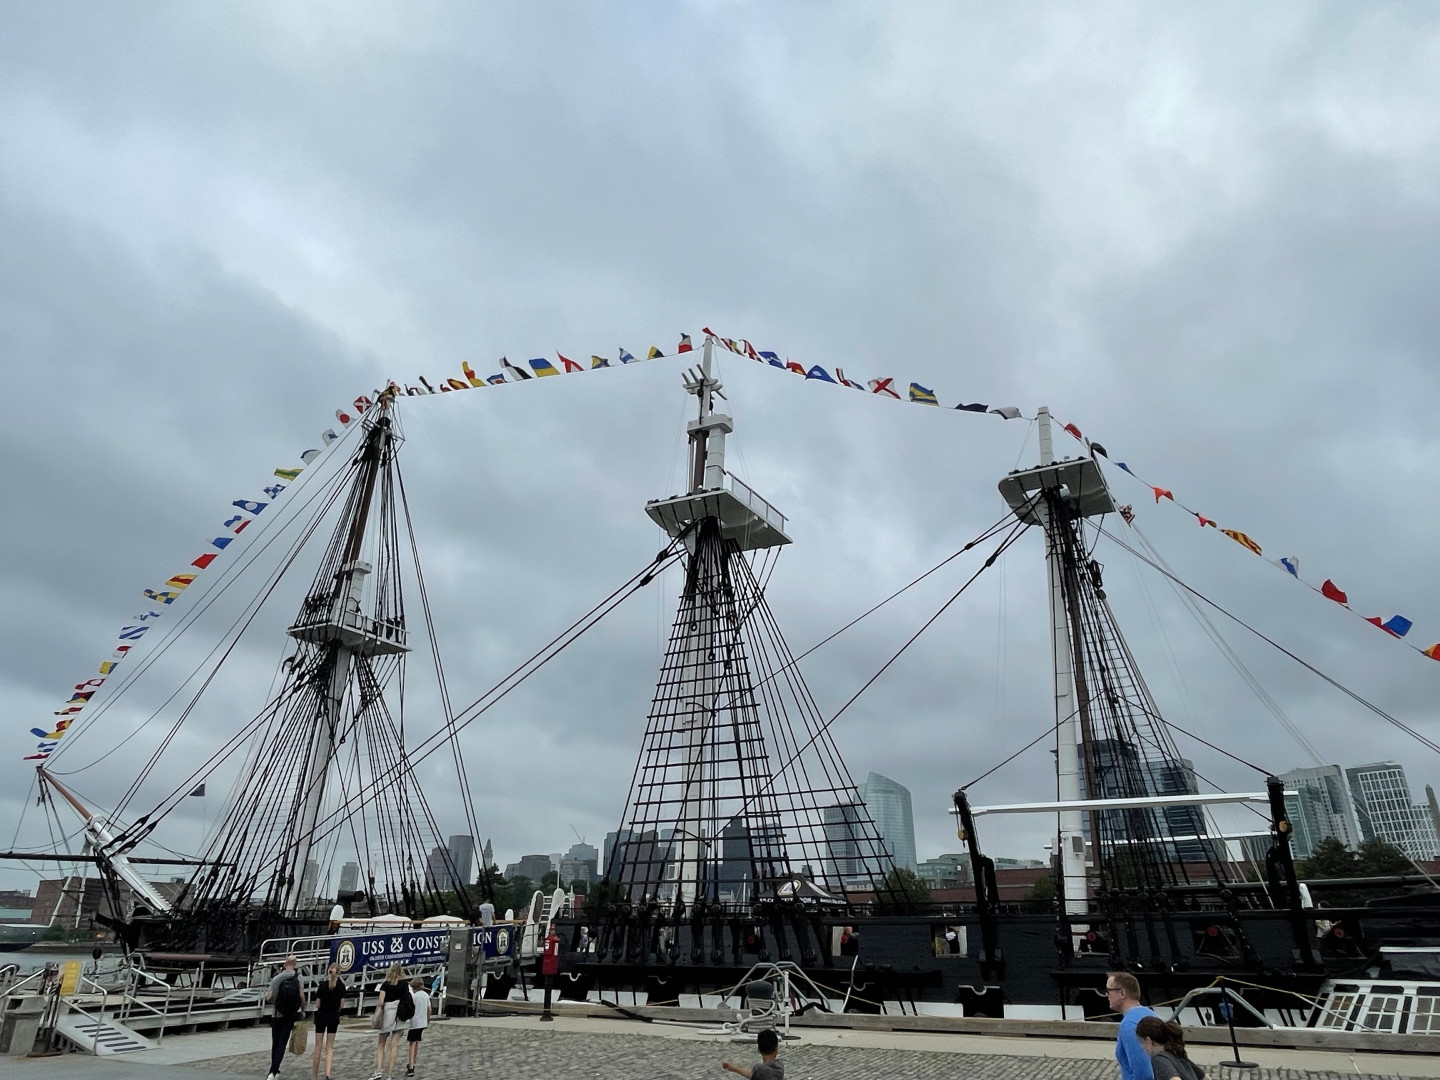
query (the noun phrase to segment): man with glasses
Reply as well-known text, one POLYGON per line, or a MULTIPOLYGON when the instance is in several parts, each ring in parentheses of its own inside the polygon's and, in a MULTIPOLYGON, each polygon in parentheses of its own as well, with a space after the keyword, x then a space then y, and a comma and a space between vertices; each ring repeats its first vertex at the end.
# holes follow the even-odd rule
POLYGON ((1106 993, 1111 1011, 1119 1014, 1121 1018, 1117 1035, 1116 1056, 1120 1068, 1121 1080, 1154 1080, 1150 1057, 1140 1044, 1135 1028, 1142 1018, 1156 1015, 1153 1011, 1140 1003, 1140 988, 1137 978, 1126 972, 1110 972, 1106 978, 1106 993))

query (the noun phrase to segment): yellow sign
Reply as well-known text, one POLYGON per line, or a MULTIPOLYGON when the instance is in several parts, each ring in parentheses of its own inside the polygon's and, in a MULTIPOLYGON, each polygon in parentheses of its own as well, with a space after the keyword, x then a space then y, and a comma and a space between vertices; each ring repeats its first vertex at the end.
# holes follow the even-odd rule
POLYGON ((63 964, 62 969, 60 992, 63 997, 75 993, 82 970, 82 961, 68 961, 63 964))

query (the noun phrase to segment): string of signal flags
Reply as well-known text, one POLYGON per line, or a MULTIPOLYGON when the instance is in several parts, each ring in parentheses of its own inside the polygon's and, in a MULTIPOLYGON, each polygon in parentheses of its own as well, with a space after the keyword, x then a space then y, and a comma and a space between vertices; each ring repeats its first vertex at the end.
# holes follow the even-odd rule
MULTIPOLYGON (((43 761, 49 757, 89 703, 140 640, 200 576, 227 553, 245 530, 343 436, 332 427, 320 432, 320 446, 301 451, 298 464, 274 468, 273 481, 260 488, 264 498, 233 499, 218 532, 188 564, 157 587, 141 590, 146 606, 122 625, 112 652, 98 665, 97 674, 77 683, 47 728, 30 728, 39 744, 24 760, 43 761)), ((501 357, 498 372, 480 377, 467 361, 460 364, 461 375, 431 379, 420 375, 417 385, 391 382, 335 411, 335 418, 342 432, 360 422, 381 400, 492 388, 545 378, 627 366, 665 358, 666 354, 654 345, 640 358, 621 346, 616 357, 591 354, 587 365, 557 352, 556 359, 532 358, 523 367, 501 357)), ((894 376, 854 380, 839 367, 828 369, 818 364, 806 365, 753 346, 748 340, 723 337, 705 326, 702 333, 727 351, 811 382, 859 391, 879 398, 955 411, 998 416, 1003 420, 1032 419, 1017 406, 958 401, 953 405, 943 405, 937 392, 916 381, 905 382, 894 376)), ((1414 625, 1406 615, 1366 616, 1350 607, 1348 596, 1328 577, 1318 587, 1300 576, 1300 560, 1293 555, 1267 560, 1294 579, 1433 661, 1440 660, 1440 642, 1425 648, 1405 639, 1414 625)), ((1197 519, 1200 526, 1216 530, 1257 556, 1265 558, 1261 545, 1243 531, 1221 527, 1217 521, 1180 503, 1170 489, 1143 481, 1128 463, 1116 460, 1115 465, 1149 490, 1157 505, 1165 499, 1197 519)), ((1062 428, 1093 454, 1114 460, 1101 444, 1086 438, 1075 424, 1066 422, 1062 428)), ((694 352, 691 335, 683 333, 671 356, 694 352)), ((1128 504, 1118 509, 1127 524, 1134 522, 1134 507, 1128 504)))

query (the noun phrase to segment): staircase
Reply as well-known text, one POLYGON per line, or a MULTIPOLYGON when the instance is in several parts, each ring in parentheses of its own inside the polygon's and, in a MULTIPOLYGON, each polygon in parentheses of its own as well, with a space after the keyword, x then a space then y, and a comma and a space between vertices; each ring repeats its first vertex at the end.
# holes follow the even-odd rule
POLYGON ((99 1056, 122 1055, 155 1048, 158 1044, 113 1020, 97 1019, 82 1013, 70 1012, 60 1017, 56 1025, 56 1033, 84 1052, 99 1056))

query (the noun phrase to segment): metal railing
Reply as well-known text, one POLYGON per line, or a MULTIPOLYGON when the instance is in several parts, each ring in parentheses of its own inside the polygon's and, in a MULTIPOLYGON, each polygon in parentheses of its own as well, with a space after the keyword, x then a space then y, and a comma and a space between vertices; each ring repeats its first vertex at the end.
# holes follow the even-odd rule
POLYGON ((787 518, 765 499, 727 470, 724 473, 726 489, 769 525, 784 533, 787 518))

